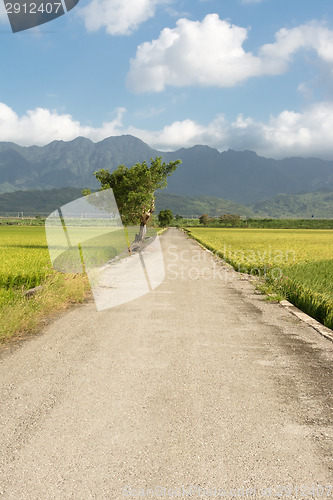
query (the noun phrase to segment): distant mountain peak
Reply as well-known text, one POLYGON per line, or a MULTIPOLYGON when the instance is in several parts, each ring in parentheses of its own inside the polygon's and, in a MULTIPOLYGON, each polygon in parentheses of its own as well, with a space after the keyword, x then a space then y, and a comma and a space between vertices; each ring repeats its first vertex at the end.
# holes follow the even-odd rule
POLYGON ((250 150, 240 151, 230 150, 221 152, 206 145, 198 145, 169 152, 163 152, 153 149, 140 139, 132 135, 111 136, 95 143, 87 138, 80 136, 70 141, 54 141, 43 147, 36 146, 22 147, 10 142, 0 142, 0 193, 19 190, 64 188, 70 186, 78 188, 87 187, 94 189, 99 185, 92 173, 102 168, 112 171, 119 165, 123 164, 128 167, 138 162, 147 161, 149 164, 152 157, 160 156, 167 162, 179 159, 183 162, 168 179, 167 192, 182 196, 208 196, 230 200, 234 202, 249 205, 274 197, 279 193, 295 193, 301 191, 309 192, 324 189, 333 189, 333 162, 315 159, 290 158, 283 160, 267 159, 250 150))
POLYGON ((74 139, 70 141, 67 142, 70 143, 80 143, 84 142, 93 143, 93 141, 92 141, 88 138, 81 136, 79 136, 74 139))
POLYGON ((110 143, 113 142, 126 142, 130 141, 133 143, 145 145, 146 147, 151 148, 145 142, 140 139, 132 135, 128 134, 122 134, 124 135, 115 136, 111 136, 104 139, 94 144, 110 143))
POLYGON ((228 149, 228 150, 223 152, 223 153, 236 156, 242 155, 245 156, 250 156, 254 157, 259 158, 259 157, 256 152, 255 152, 251 150, 238 150, 228 149))

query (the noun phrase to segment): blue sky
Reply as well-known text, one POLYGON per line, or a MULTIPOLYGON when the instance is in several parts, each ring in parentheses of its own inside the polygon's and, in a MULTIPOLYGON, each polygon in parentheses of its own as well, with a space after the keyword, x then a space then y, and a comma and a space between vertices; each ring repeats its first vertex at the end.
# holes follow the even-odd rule
POLYGON ((65 15, 40 27, 13 34, 1 3, 0 16, 1 47, 0 106, 0 141, 12 141, 22 145, 43 145, 55 140, 71 140, 80 135, 96 142, 112 135, 133 134, 157 149, 172 150, 197 144, 207 144, 222 151, 230 148, 238 150, 250 149, 267 157, 312 156, 333 159, 333 0, 217 0, 80 0, 78 6, 65 15))

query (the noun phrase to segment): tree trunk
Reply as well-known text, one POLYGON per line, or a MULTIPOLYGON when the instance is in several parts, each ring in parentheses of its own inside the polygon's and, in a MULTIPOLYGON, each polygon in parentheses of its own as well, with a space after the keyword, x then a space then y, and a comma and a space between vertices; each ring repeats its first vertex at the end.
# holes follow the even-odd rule
POLYGON ((137 234, 135 238, 135 242, 140 242, 144 241, 147 230, 147 223, 150 217, 150 213, 145 213, 142 217, 140 221, 140 227, 139 234, 137 234))
POLYGON ((138 236, 138 241, 140 242, 144 240, 145 238, 146 233, 147 229, 147 227, 144 223, 144 225, 141 224, 140 226, 140 230, 138 236))

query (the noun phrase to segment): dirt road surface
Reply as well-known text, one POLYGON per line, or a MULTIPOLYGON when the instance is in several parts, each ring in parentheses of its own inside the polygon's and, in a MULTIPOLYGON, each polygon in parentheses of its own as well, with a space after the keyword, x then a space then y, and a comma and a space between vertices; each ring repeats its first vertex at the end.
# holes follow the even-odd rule
POLYGON ((225 267, 181 232, 171 229, 161 236, 167 278, 151 293, 125 304, 98 312, 93 302, 75 308, 50 324, 43 333, 14 348, 1 349, 0 357, 0 498, 17 500, 159 498, 329 498, 333 493, 329 488, 333 484, 332 377, 333 344, 277 304, 265 302, 248 280, 225 267))

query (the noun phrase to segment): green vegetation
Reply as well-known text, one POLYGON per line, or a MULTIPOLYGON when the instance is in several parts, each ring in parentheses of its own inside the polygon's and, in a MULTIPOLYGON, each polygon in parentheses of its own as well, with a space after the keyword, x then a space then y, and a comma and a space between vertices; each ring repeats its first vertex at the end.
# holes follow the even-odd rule
MULTIPOLYGON (((206 213, 204 215, 206 222, 206 226, 214 228, 233 227, 253 229, 333 229, 333 219, 255 219, 242 219, 237 216, 228 215, 228 214, 222 216, 217 219, 209 217, 206 213)), ((187 219, 185 218, 177 218, 177 214, 172 225, 176 227, 201 227, 200 218, 187 219)))
POLYGON ((81 197, 81 189, 77 188, 67 187, 67 188, 47 190, 37 190, 17 191, 13 193, 5 193, 0 195, 0 213, 5 216, 15 216, 19 213, 20 214, 35 215, 39 214, 47 216, 59 207, 81 197))
POLYGON ((206 227, 210 224, 212 220, 208 214, 204 214, 199 217, 199 224, 204 225, 202 226, 206 227))
POLYGON ((44 227, 9 226, 0 226, 0 342, 5 340, 17 333, 34 331, 44 317, 64 308, 69 304, 75 302, 82 302, 89 288, 86 276, 82 274, 68 274, 57 273, 51 268, 44 227), (42 288, 33 297, 29 298, 24 294, 27 290, 42 284, 42 288))
POLYGON ((224 214, 237 214, 244 218, 269 218, 284 218, 282 219, 304 218, 308 219, 333 218, 333 191, 322 191, 318 192, 299 194, 280 194, 265 201, 259 202, 253 205, 244 205, 229 200, 207 196, 188 197, 163 193, 158 193, 156 203, 158 210, 169 208, 174 213, 186 216, 198 217, 202 214, 209 214, 210 217, 218 217, 224 214))
MULTIPOLYGON (((270 199, 282 193, 312 192, 321 188, 333 189, 332 168, 333 162, 317 159, 287 158, 283 160, 274 160, 261 157, 250 151, 225 151, 221 152, 206 146, 196 146, 188 148, 182 148, 174 152, 161 152, 153 149, 139 139, 129 135, 111 137, 95 143, 81 136, 71 141, 55 141, 42 147, 23 147, 16 144, 0 142, 0 162, 1 166, 0 185, 0 194, 19 190, 61 188, 65 179, 68 186, 79 188, 89 187, 93 190, 98 188, 98 184, 93 177, 92 173, 101 169, 122 164, 129 166, 136 162, 149 161, 151 157, 162 156, 167 163, 178 158, 182 159, 182 165, 169 180, 169 192, 192 197, 203 194, 229 200, 246 205, 248 210, 250 205, 270 199)), ((171 209, 173 213, 185 216, 200 215, 207 212, 210 216, 217 216, 224 213, 234 213, 249 217, 254 215, 243 212, 231 206, 219 207, 216 213, 210 211, 208 206, 192 210, 181 211, 168 203, 163 206, 157 206, 157 212, 163 209, 171 209)), ((332 217, 327 213, 321 213, 305 208, 294 206, 298 211, 289 215, 295 217, 309 217, 313 214, 317 217, 325 218, 332 217)), ((257 216, 266 217, 270 215, 263 206, 257 216)), ((25 210, 16 204, 15 210, 25 210)), ((273 214, 282 217, 282 212, 273 214)), ((315 204, 319 210, 318 199, 315 204)), ((280 200, 284 206, 286 200, 280 200)), ((281 206, 279 201, 277 209, 281 206)), ((58 203, 55 207, 63 205, 58 203)))
POLYGON ((269 229, 333 229, 333 219, 248 219, 244 222, 244 226, 248 228, 269 229))
MULTIPOLYGON (((219 221, 220 226, 225 227, 239 227, 244 223, 239 215, 229 214, 224 214, 219 217, 219 221)), ((248 222, 244 221, 246 227, 247 227, 247 223, 248 222)))
POLYGON ((158 220, 160 228, 161 227, 166 227, 170 225, 173 219, 173 215, 171 210, 167 209, 163 210, 161 210, 158 215, 158 220))
POLYGON ((50 266, 44 227, 17 227, 0 227, 0 286, 7 289, 12 288, 18 288, 22 286, 26 289, 38 286, 46 277, 50 271, 50 266))
MULTIPOLYGON (((53 269, 51 265, 44 227, 16 226, 0 226, 0 343, 19 333, 33 332, 40 324, 43 318, 65 308, 70 304, 83 301, 90 288, 87 277, 83 272, 77 244, 83 242, 81 246, 85 270, 90 269, 103 264, 117 256, 128 255, 128 247, 132 245, 140 226, 127 227, 125 232, 122 228, 97 225, 93 227, 73 225, 70 232, 73 248, 61 254, 62 246, 53 248, 55 252, 53 269), (41 286, 32 297, 25 296, 25 292, 30 289, 41 286), (57 257, 56 253, 60 247, 60 255, 57 257)), ((155 228, 149 226, 147 230, 147 237, 153 236, 157 233, 155 228)), ((48 235, 52 237, 49 232, 55 230, 55 241, 57 241, 57 226, 47 227, 48 235)), ((78 220, 73 218, 74 224, 78 220)))
POLYGON ((44 218, 38 217, 36 218, 0 218, 0 226, 44 226, 45 220, 44 218))
MULTIPOLYGON (((0 213, 4 216, 21 216, 21 214, 32 216, 39 214, 46 217, 57 208, 74 200, 82 196, 82 189, 76 188, 60 188, 62 189, 17 191, 0 194, 0 213)), ((238 213, 244 216, 250 217, 255 216, 255 212, 250 208, 240 204, 235 203, 231 201, 207 196, 193 197, 188 197, 169 194, 160 191, 156 193, 156 211, 158 212, 164 209, 171 209, 173 213, 185 215, 194 215, 198 216, 202 213, 208 213, 212 216, 217 216, 223 213, 238 213)))
MULTIPOLYGON (((128 256, 128 251, 135 241, 136 236, 140 228, 139 226, 129 226, 124 229, 123 227, 103 227, 99 226, 95 227, 85 227, 73 226, 71 229, 71 240, 72 248, 63 252, 62 253, 60 248, 60 255, 54 260, 54 268, 59 271, 64 272, 81 273, 82 269, 81 257, 78 246, 80 243, 85 268, 86 270, 101 266, 116 257, 123 255, 128 256)), ((148 225, 146 236, 148 238, 156 235, 156 229, 148 225)), ((51 237, 51 241, 57 239, 57 232, 51 237)))
MULTIPOLYGON (((94 173, 96 179, 100 182, 101 186, 100 191, 112 188, 115 200, 124 225, 133 225, 140 224, 140 229, 137 240, 142 241, 146 235, 147 225, 155 210, 155 191, 159 189, 164 189, 167 185, 167 177, 173 173, 181 162, 180 160, 172 161, 167 164, 162 161, 162 157, 157 157, 151 160, 150 166, 145 162, 136 164, 129 168, 124 165, 119 165, 112 173, 108 170, 102 169, 94 173)), ((83 191, 84 196, 92 193, 89 188, 83 191)))
MULTIPOLYGON (((248 226, 253 223, 259 225, 260 229, 249 228, 201 228, 198 219, 184 219, 177 215, 172 223, 179 225, 186 225, 191 235, 222 257, 240 271, 260 275, 265 281, 265 289, 289 300, 297 306, 329 327, 333 329, 333 252, 332 248, 333 234, 331 230, 313 230, 317 227, 333 228, 333 221, 315 220, 247 220, 248 226), (307 226, 312 229, 283 229, 287 223, 299 227, 307 226), (267 229, 267 225, 275 223, 275 229, 267 229)), ((89 289, 86 275, 75 273, 78 269, 73 268, 71 273, 59 273, 51 268, 44 227, 40 225, 30 226, 31 220, 17 219, 23 226, 9 225, 0 225, 0 341, 10 338, 14 333, 34 331, 44 317, 74 302, 82 302, 89 289), (43 287, 32 297, 28 298, 24 295, 27 290, 40 285, 43 287)), ((86 241, 83 246, 84 260, 87 266, 95 266, 109 260, 127 249, 134 241, 139 227, 128 227, 126 237, 124 232, 112 227, 107 235, 101 219, 96 227, 88 227, 87 220, 82 219, 70 234, 77 232, 77 239, 86 241)), ((148 236, 157 232, 154 228, 148 227, 148 236)), ((36 219, 31 223, 42 224, 43 220, 36 219)), ((153 219, 157 224, 157 216, 153 219)))
POLYGON ((192 228, 187 231, 191 236, 229 263, 238 271, 260 276, 265 282, 266 291, 273 291, 280 297, 284 297, 301 309, 328 327, 333 329, 333 233, 328 230, 274 230, 198 228, 192 228))
MULTIPOLYGON (((178 214, 184 217, 198 217, 202 214, 207 214, 211 217, 217 218, 224 214, 237 214, 244 218, 281 218, 285 219, 304 218, 308 219, 333 218, 333 191, 324 191, 300 194, 280 194, 266 201, 262 201, 250 206, 243 205, 226 199, 208 196, 199 196, 191 197, 169 194, 159 190, 156 194, 156 212, 169 208, 174 214, 178 214)), ((18 191, 0 194, 0 213, 4 216, 10 216, 25 215, 33 216, 38 215, 47 216, 57 208, 74 200, 81 197, 82 190, 78 188, 60 188, 62 189, 18 191)))
POLYGON ((198 217, 199 216, 206 213, 213 217, 217 217, 221 214, 228 213, 236 213, 241 215, 244 217, 255 217, 255 212, 249 207, 229 200, 208 196, 187 197, 160 192, 156 196, 156 206, 158 211, 165 209, 170 209, 174 214, 178 214, 185 217, 194 216, 198 217))
POLYGON ((286 269, 280 278, 274 279, 268 275, 267 283, 278 293, 285 297, 295 305, 328 327, 333 330, 333 260, 320 260, 312 262, 300 262, 286 269))
POLYGON ((260 202, 252 206, 255 213, 261 214, 270 217, 282 218, 303 217, 305 216, 309 218, 313 216, 317 218, 333 218, 333 191, 323 190, 318 192, 295 194, 280 194, 266 201, 260 202))

